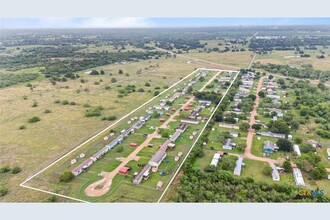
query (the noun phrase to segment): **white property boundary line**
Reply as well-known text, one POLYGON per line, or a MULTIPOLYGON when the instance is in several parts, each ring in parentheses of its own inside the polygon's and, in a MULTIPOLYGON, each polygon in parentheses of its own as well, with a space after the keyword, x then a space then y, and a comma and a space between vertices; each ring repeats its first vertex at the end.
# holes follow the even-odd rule
POLYGON ((240 71, 236 71, 237 73, 235 77, 228 88, 225 93, 222 97, 218 104, 205 124, 203 128, 197 137, 192 146, 189 150, 185 157, 178 168, 177 169, 170 181, 161 195, 158 201, 157 202, 158 204, 162 200, 169 187, 172 183, 176 176, 180 170, 185 161, 188 157, 194 147, 210 121, 218 108, 222 102, 223 100, 226 96, 232 85, 236 80, 237 76, 239 75, 240 71))
POLYGON ((74 200, 76 201, 88 203, 87 201, 82 200, 75 198, 63 195, 40 189, 24 185, 25 184, 29 181, 37 176, 43 172, 57 163, 61 160, 77 150, 90 141, 97 137, 101 134, 126 118, 135 112, 139 110, 145 106, 177 85, 195 73, 200 70, 221 71, 232 71, 230 70, 211 69, 203 68, 198 68, 183 78, 172 85, 167 89, 163 91, 159 94, 132 111, 121 118, 115 122, 104 129, 100 131, 96 134, 73 149, 64 155, 47 166, 33 175, 29 177, 19 185, 19 186, 33 190, 34 190, 65 198, 74 200))

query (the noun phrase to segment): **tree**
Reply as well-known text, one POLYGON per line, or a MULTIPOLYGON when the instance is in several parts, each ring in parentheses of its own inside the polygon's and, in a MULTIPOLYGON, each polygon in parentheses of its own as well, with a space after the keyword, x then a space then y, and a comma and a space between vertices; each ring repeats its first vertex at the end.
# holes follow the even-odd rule
POLYGON ((35 116, 33 117, 28 119, 28 123, 35 123, 41 120, 40 119, 40 118, 35 116))
POLYGON ((14 166, 11 171, 12 174, 17 174, 17 173, 21 172, 21 168, 18 166, 14 166))
POLYGON ((32 105, 32 107, 37 107, 38 105, 37 101, 34 101, 32 105))
POLYGON ((292 167, 290 162, 286 160, 287 161, 284 161, 282 165, 285 171, 285 172, 290 173, 292 172, 292 167))
POLYGON ((8 193, 8 189, 2 186, 0 186, 0 197, 4 196, 8 193))
POLYGON ((263 174, 267 176, 271 175, 272 171, 272 169, 269 165, 265 165, 262 170, 263 174))
POLYGON ((160 92, 159 91, 155 91, 154 94, 154 96, 156 96, 160 94, 160 92))
POLYGON ((112 78, 111 81, 113 83, 117 82, 118 81, 114 78, 112 78))
POLYGON ((116 152, 120 153, 123 152, 124 149, 122 145, 121 145, 117 147, 116 148, 116 152))
POLYGON ((279 139, 276 143, 279 148, 280 151, 291 152, 293 150, 293 146, 291 142, 289 140, 285 139, 279 139))
POLYGON ((106 74, 105 73, 104 70, 101 70, 100 73, 102 75, 106 74))
POLYGON ((118 72, 118 74, 121 74, 119 75, 123 74, 123 70, 119 69, 118 72))
POLYGON ((269 75, 268 78, 270 80, 274 78, 274 76, 273 75, 269 75))
POLYGON ((151 86, 150 83, 146 82, 148 83, 145 83, 146 88, 147 87, 150 87, 151 86))
POLYGON ((24 125, 20 125, 19 128, 21 130, 26 129, 26 126, 24 125))
POLYGON ((64 174, 63 172, 59 178, 60 182, 67 182, 71 181, 74 177, 74 176, 71 171, 65 171, 64 174))
POLYGON ((304 143, 300 145, 300 150, 302 153, 315 152, 316 152, 316 150, 312 145, 307 143, 304 143))
POLYGON ((318 180, 327 178, 327 172, 324 166, 320 165, 319 165, 313 170, 311 171, 313 172, 311 172, 314 179, 318 180))
POLYGON ((252 128, 256 130, 259 130, 263 127, 259 124, 254 124, 253 123, 252 128))
POLYGON ((90 73, 90 75, 99 75, 99 72, 96 70, 92 70, 90 73))
POLYGON ((250 127, 249 123, 245 122, 243 122, 239 127, 239 129, 243 131, 247 131, 250 127))
POLYGON ((259 93, 258 91, 258 96, 262 98, 266 97, 265 96, 265 92, 264 91, 260 91, 259 93))

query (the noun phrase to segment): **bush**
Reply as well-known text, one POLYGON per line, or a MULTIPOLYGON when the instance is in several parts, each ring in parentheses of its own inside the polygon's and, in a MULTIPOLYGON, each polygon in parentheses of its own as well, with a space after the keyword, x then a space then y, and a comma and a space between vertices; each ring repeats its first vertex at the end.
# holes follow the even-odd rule
POLYGON ((83 107, 87 107, 85 108, 90 107, 90 104, 89 103, 85 103, 83 106, 83 107))
POLYGON ((69 101, 68 100, 64 100, 60 103, 62 103, 62 105, 68 105, 69 103, 69 101))
POLYGON ((123 152, 124 149, 123 146, 119 146, 117 147, 116 148, 116 152, 120 153, 123 152))
POLYGON ((6 173, 10 171, 11 170, 9 166, 7 165, 2 165, 4 166, 0 167, 0 173, 6 173))
POLYGON ((40 119, 40 118, 36 116, 33 117, 28 119, 28 123, 35 123, 41 120, 40 119))
POLYGON ((156 96, 160 94, 160 92, 159 91, 155 91, 154 94, 154 96, 156 96))
POLYGON ((14 166, 11 171, 12 174, 16 174, 21 172, 21 168, 18 166, 14 166))
POLYGON ((67 182, 71 181, 74 177, 74 175, 69 171, 65 171, 64 174, 63 172, 59 178, 60 182, 67 182))
POLYGON ((76 105, 76 103, 74 102, 70 102, 70 105, 76 105))
POLYGON ((267 176, 271 175, 272 171, 272 169, 269 165, 265 165, 262 170, 262 173, 267 176))
POLYGON ((304 153, 312 152, 316 152, 316 149, 311 145, 307 143, 303 143, 302 145, 301 143, 300 150, 303 154, 304 153))
POLYGON ((114 78, 112 78, 111 81, 113 83, 117 82, 118 81, 114 78))
POLYGON ((37 107, 38 105, 37 101, 34 101, 32 105, 32 107, 37 107))
POLYGON ((24 125, 20 125, 19 128, 21 130, 26 129, 26 126, 24 125))
POLYGON ((55 99, 54 103, 58 104, 62 102, 60 100, 56 100, 55 99))
POLYGON ((4 196, 8 193, 8 189, 4 187, 0 186, 0 197, 4 196))
POLYGON ((289 140, 285 139, 279 139, 276 143, 279 148, 280 152, 281 151, 291 152, 293 150, 293 146, 291 142, 289 140))
POLYGON ((290 173, 292 172, 292 167, 290 162, 288 161, 284 161, 282 167, 283 165, 283 167, 285 171, 285 172, 290 173))
POLYGON ((140 88, 136 91, 140 92, 144 92, 144 89, 142 88, 140 88))
POLYGON ((145 83, 146 88, 147 87, 150 87, 151 86, 150 83, 146 82, 148 83, 145 83))
POLYGON ((47 109, 46 110, 45 108, 44 113, 48 114, 46 113, 51 113, 51 110, 47 109))
POLYGON ((57 198, 54 194, 53 196, 49 197, 46 202, 52 203, 57 202, 57 198))
POLYGON ((99 85, 101 83, 96 81, 95 80, 94 85, 99 85))
POLYGON ((109 86, 105 86, 106 91, 107 90, 110 90, 112 88, 109 86))
POLYGON ((296 144, 301 144, 302 142, 302 138, 298 137, 296 137, 295 136, 294 141, 296 144))

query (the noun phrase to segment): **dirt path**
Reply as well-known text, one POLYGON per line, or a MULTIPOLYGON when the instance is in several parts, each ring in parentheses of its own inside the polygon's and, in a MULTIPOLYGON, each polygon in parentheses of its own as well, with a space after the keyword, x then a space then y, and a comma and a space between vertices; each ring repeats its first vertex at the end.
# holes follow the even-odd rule
MULTIPOLYGON (((159 137, 159 135, 157 131, 156 131, 151 134, 148 135, 147 139, 132 152, 129 156, 125 158, 121 158, 121 164, 114 169, 113 171, 109 172, 102 172, 102 174, 104 178, 89 185, 85 190, 86 195, 92 197, 96 197, 101 196, 105 194, 109 191, 111 186, 112 180, 119 172, 119 170, 123 167, 129 162, 133 160, 138 161, 140 157, 136 155, 145 147, 148 146, 148 145, 153 138, 155 138, 159 137)), ((159 128, 166 128, 169 123, 174 120, 174 118, 180 114, 180 109, 187 107, 189 103, 191 103, 194 99, 194 97, 191 97, 185 104, 168 118, 159 128)))
POLYGON ((255 122, 255 117, 257 114, 257 110, 259 103, 260 100, 258 94, 261 90, 264 77, 261 77, 258 82, 257 88, 256 91, 256 99, 254 103, 254 107, 251 113, 249 122, 250 128, 248 129, 248 133, 246 141, 246 147, 243 156, 245 158, 249 158, 249 159, 261 161, 271 163, 276 163, 279 161, 273 159, 260 157, 256 156, 251 153, 253 141, 254 131, 254 129, 252 129, 252 126, 255 122))

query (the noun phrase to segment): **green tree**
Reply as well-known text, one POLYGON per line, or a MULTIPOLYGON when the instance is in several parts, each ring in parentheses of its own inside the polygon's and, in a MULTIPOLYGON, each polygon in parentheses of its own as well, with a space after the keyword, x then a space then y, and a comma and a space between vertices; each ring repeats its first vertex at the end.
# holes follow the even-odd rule
POLYGON ((6 173, 10 171, 11 170, 9 166, 8 165, 4 165, 0 167, 0 173, 6 173))
POLYGON ((245 122, 243 122, 239 127, 239 129, 243 131, 247 131, 250 127, 249 123, 245 122))
POLYGON ((313 172, 311 172, 314 179, 318 180, 327 178, 327 172, 324 166, 320 165, 319 165, 313 170, 311 171, 313 172))
POLYGON ((16 174, 21 172, 21 168, 18 166, 14 166, 11 171, 12 174, 16 174))
POLYGON ((286 160, 287 161, 284 161, 282 165, 285 171, 285 172, 290 173, 292 172, 292 167, 290 162, 286 160))
POLYGON ((272 171, 272 169, 269 165, 265 165, 262 170, 263 174, 267 176, 271 175, 272 171))
POLYGON ((117 82, 116 78, 113 77, 111 80, 112 84, 113 83, 117 82))
POLYGON ((291 142, 289 140, 285 139, 279 139, 276 143, 279 148, 280 151, 291 152, 293 150, 293 146, 291 142))
POLYGON ((123 70, 119 69, 118 72, 118 74, 121 74, 119 75, 123 74, 123 70))
POLYGON ((8 189, 2 186, 0 186, 0 197, 1 197, 5 196, 8 192, 8 189))
POLYGON ((67 182, 71 181, 74 177, 74 176, 71 171, 65 171, 65 172, 61 174, 59 178, 60 182, 67 182))

